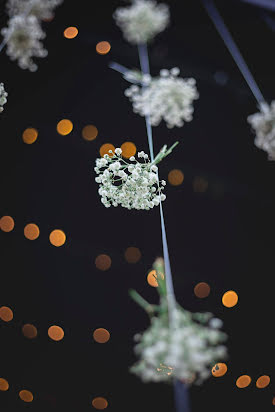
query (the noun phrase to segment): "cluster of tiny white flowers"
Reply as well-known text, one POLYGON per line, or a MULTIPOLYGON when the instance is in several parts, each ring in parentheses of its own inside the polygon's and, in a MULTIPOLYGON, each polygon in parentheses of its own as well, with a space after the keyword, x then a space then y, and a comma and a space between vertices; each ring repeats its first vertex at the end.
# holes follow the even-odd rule
POLYGON ((158 168, 155 164, 151 163, 149 157, 143 151, 138 152, 138 156, 144 163, 138 162, 134 156, 130 157, 130 163, 126 162, 121 156, 122 152, 121 148, 116 148, 114 152, 111 150, 109 151, 110 155, 105 154, 103 158, 96 159, 96 166, 94 169, 98 175, 95 180, 100 186, 98 192, 101 197, 101 201, 105 207, 116 206, 120 205, 128 209, 139 209, 148 210, 158 205, 162 201, 167 197, 161 192, 167 183, 163 180, 159 183, 158 174, 158 168))
POLYGON ((226 338, 226 334, 219 330, 222 325, 222 320, 212 317, 211 313, 199 314, 193 314, 181 308, 176 308, 173 314, 174 322, 173 329, 168 326, 168 318, 167 314, 152 318, 150 327, 142 334, 135 335, 135 339, 138 343, 135 347, 135 352, 141 358, 131 369, 132 372, 141 377, 143 381, 169 381, 176 378, 187 384, 193 383, 200 384, 210 376, 211 372, 211 367, 218 361, 225 357, 227 353, 225 346, 221 344, 226 338))
POLYGON ((128 7, 118 8, 115 12, 113 16, 117 24, 121 29, 126 40, 133 44, 139 44, 146 43, 154 38, 159 33, 163 31, 168 26, 170 18, 170 15, 168 6, 164 4, 157 4, 157 2, 153 0, 133 0, 131 5, 128 7))
POLYGON ((269 160, 275 160, 275 100, 269 105, 266 103, 262 103, 260 106, 260 111, 248 117, 248 121, 252 127, 256 134, 255 141, 255 145, 259 148, 267 152, 269 160))
POLYGON ((4 84, 2 83, 0 83, 0 113, 3 112, 4 108, 3 107, 6 102, 7 104, 7 98, 8 94, 5 90, 4 88, 4 84))
POLYGON ((31 15, 29 16, 17 15, 9 19, 8 28, 3 28, 1 32, 7 44, 7 54, 11 60, 18 60, 19 67, 23 69, 28 69, 31 71, 37 71, 37 66, 32 59, 34 57, 44 57, 48 54, 47 50, 43 48, 43 45, 40 40, 44 39, 46 36, 41 27, 37 18, 31 15))
POLYGON ((8 0, 7 5, 7 11, 10 17, 17 15, 33 15, 39 19, 44 20, 52 19, 54 16, 53 10, 63 2, 63 0, 8 0))
POLYGON ((157 126, 163 119, 166 123, 168 128, 178 127, 182 127, 184 123, 192 120, 192 115, 194 110, 193 105, 193 101, 199 97, 195 79, 191 78, 184 79, 178 76, 181 71, 176 67, 170 70, 164 69, 160 71, 160 77, 155 78, 151 78, 147 75, 142 79, 143 88, 136 85, 132 85, 125 90, 125 94, 133 104, 133 111, 143 116, 149 116, 152 125, 157 126))

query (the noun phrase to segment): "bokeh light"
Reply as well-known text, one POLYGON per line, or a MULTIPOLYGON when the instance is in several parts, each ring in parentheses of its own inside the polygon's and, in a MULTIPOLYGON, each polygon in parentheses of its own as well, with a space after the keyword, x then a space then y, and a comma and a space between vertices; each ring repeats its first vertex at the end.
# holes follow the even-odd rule
POLYGON ((251 377, 247 375, 243 375, 239 377, 236 381, 236 386, 239 388, 244 388, 250 385, 251 381, 251 377))
POLYGON ((121 145, 122 155, 123 157, 128 159, 136 154, 136 149, 137 151, 135 144, 132 142, 125 142, 121 145))
POLYGON ((0 378, 0 391, 7 391, 9 388, 9 384, 7 380, 3 378, 0 378))
POLYGON ((95 409, 102 410, 108 407, 108 403, 106 399, 102 397, 97 397, 93 399, 92 404, 92 405, 95 409))
POLYGON ((82 136, 85 140, 90 141, 95 140, 98 134, 98 129, 93 125, 86 125, 82 130, 82 136))
POLYGON ((26 390, 22 390, 19 392, 19 396, 22 401, 29 403, 33 401, 33 395, 30 391, 26 390))
POLYGON ((270 377, 266 375, 262 375, 264 376, 261 376, 257 379, 256 384, 257 388, 264 388, 268 386, 270 382, 270 377))
POLYGON ((68 27, 64 30, 64 34, 63 32, 65 38, 70 39, 71 39, 75 38, 78 34, 78 29, 76 27, 72 26, 68 27))
POLYGON ((37 329, 34 325, 30 324, 24 324, 22 328, 22 332, 25 337, 29 339, 32 339, 37 337, 37 329))
POLYGON ((275 405, 275 397, 273 397, 272 404, 273 405, 275 405))
POLYGON ((40 233, 39 227, 35 224, 31 223, 29 224, 27 224, 24 229, 24 234, 26 238, 30 240, 34 240, 38 238, 40 233))
POLYGON ((109 331, 103 328, 98 328, 93 332, 93 336, 94 340, 98 343, 105 343, 109 341, 110 337, 110 335, 109 331))
POLYGON ((102 158, 105 154, 108 154, 111 158, 113 155, 113 154, 108 152, 110 151, 108 150, 112 150, 114 153, 115 148, 113 144, 107 143, 103 144, 100 148, 100 154, 102 158))
POLYGON ((49 327, 48 331, 48 335, 52 340, 57 341, 61 341, 64 337, 64 332, 62 328, 58 326, 54 325, 50 327, 49 327))
POLYGON ((199 298, 203 298, 207 297, 210 293, 210 286, 205 282, 199 282, 194 288, 194 292, 197 297, 199 298))
POLYGON ((10 322, 13 318, 13 312, 10 308, 6 306, 2 306, 1 308, 0 306, 0 319, 1 319, 6 322, 10 322))
POLYGON ((104 271, 108 270, 111 266, 112 261, 111 260, 110 256, 105 254, 101 254, 97 256, 95 260, 95 264, 98 269, 104 271))
POLYGON ((168 175, 168 180, 171 185, 176 186, 181 185, 184 179, 184 175, 182 171, 178 169, 174 169, 170 171, 168 175))
POLYGON ((37 139, 38 135, 38 131, 34 128, 28 128, 26 129, 25 129, 22 135, 22 140, 23 138, 24 143, 29 144, 30 144, 34 143, 37 139))
POLYGON ((15 224, 13 218, 10 216, 3 216, 0 220, 0 224, 1 230, 5 232, 9 232, 13 230, 15 224))
POLYGON ((59 229, 54 229, 50 234, 49 239, 51 244, 57 247, 63 246, 66 241, 66 236, 64 232, 63 231, 59 229))
POLYGON ((238 296, 236 292, 232 290, 225 292, 222 298, 222 301, 223 305, 229 308, 230 308, 236 305, 238 301, 238 296))
POLYGON ((194 192, 199 193, 203 193, 207 190, 208 186, 208 181, 203 177, 198 176, 194 178, 193 183, 193 188, 194 192))
POLYGON ((137 263, 141 258, 141 254, 140 250, 136 247, 128 247, 125 251, 124 255, 125 259, 128 263, 137 263))
POLYGON ((64 120, 59 121, 57 125, 57 130, 59 134, 64 136, 70 134, 73 129, 73 124, 70 120, 66 119, 62 119, 64 120))
MULTIPOLYGON (((150 286, 154 287, 158 287, 157 277, 156 279, 157 274, 156 270, 152 270, 148 273, 147 277, 147 281, 150 286)), ((158 274, 159 277, 161 275, 162 279, 164 279, 164 275, 163 274, 158 274)))
POLYGON ((216 377, 221 377, 225 375, 228 369, 226 364, 224 363, 217 363, 212 369, 211 371, 213 376, 216 377))
POLYGON ((110 51, 111 47, 110 43, 107 41, 102 41, 98 43, 97 42, 96 49, 97 53, 101 55, 105 55, 106 54, 110 51))

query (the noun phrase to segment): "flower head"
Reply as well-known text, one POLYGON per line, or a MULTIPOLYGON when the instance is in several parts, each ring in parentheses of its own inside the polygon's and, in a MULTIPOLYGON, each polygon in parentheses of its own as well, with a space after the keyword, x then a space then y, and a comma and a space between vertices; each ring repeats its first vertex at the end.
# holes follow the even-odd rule
POLYGON ((45 20, 53 18, 54 16, 53 10, 63 2, 63 0, 8 0, 7 5, 7 11, 10 17, 17 15, 33 15, 39 19, 45 20))
POLYGON ((130 6, 117 9, 114 14, 114 18, 117 24, 121 29, 126 40, 133 44, 142 44, 152 40, 156 35, 164 30, 169 23, 170 14, 168 6, 164 4, 158 4, 153 0, 133 0, 130 6))
POLYGON ((4 108, 3 107, 6 102, 7 104, 7 98, 8 94, 5 90, 4 88, 4 84, 2 83, 0 83, 0 113, 3 112, 4 108))
POLYGON ((16 15, 9 20, 8 27, 2 29, 1 32, 4 37, 4 40, 7 44, 7 53, 11 60, 18 60, 18 65, 23 69, 28 69, 31 71, 37 71, 37 66, 32 59, 34 57, 46 57, 48 53, 43 47, 43 44, 39 41, 45 38, 45 34, 42 29, 37 18, 32 15, 30 16, 16 15))
POLYGON ((261 149, 268 153, 269 160, 275 160, 275 100, 269 105, 266 103, 262 103, 260 106, 260 111, 254 114, 249 116, 247 120, 250 124, 255 132, 256 136, 254 141, 256 146, 261 149))
POLYGON ((158 170, 157 166, 151 163, 148 156, 143 152, 139 152, 138 157, 143 159, 143 162, 139 162, 132 156, 129 163, 122 159, 121 154, 122 152, 120 148, 116 148, 110 155, 105 154, 103 158, 96 159, 96 164, 95 171, 98 175, 95 179, 100 186, 98 191, 101 197, 101 200, 105 207, 116 206, 120 205, 129 209, 138 209, 149 210, 155 206, 159 205, 160 201, 165 200, 165 196, 162 192, 164 185, 158 181, 158 170))
POLYGON ((164 69, 160 71, 160 77, 147 79, 146 83, 146 87, 140 87, 135 84, 126 89, 125 94, 132 102, 134 111, 142 116, 149 116, 152 125, 157 126, 163 119, 166 123, 168 128, 176 127, 182 127, 184 123, 192 120, 193 108, 193 101, 199 97, 195 79, 191 78, 185 79, 178 77, 179 73, 179 68, 174 68, 169 71, 164 69))

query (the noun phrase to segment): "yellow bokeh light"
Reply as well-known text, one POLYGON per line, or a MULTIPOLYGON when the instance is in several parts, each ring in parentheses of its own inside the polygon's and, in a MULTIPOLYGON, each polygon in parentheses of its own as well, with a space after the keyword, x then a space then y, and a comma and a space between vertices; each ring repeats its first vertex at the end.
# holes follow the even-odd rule
POLYGON ((29 144, 30 144, 34 143, 37 139, 38 135, 38 131, 34 128, 28 128, 26 129, 25 129, 22 135, 22 140, 23 138, 24 143, 29 144))
MULTIPOLYGON (((147 281, 150 286, 154 287, 158 287, 157 276, 160 276, 160 274, 157 275, 157 274, 156 270, 152 270, 148 273, 147 277, 147 281)), ((162 273, 161 275, 162 279, 164 279, 164 275, 162 273)))
POLYGON ((35 224, 31 223, 29 224, 27 224, 24 229, 24 234, 26 238, 30 240, 34 240, 38 238, 40 233, 39 227, 35 224))
POLYGON ((107 143, 103 144, 100 148, 100 154, 102 157, 106 154, 108 154, 111 158, 113 155, 113 153, 109 153, 109 150, 113 150, 111 151, 114 152, 115 148, 113 144, 107 143))
POLYGON ((264 388, 268 386, 270 382, 270 377, 266 375, 262 375, 264 376, 259 377, 256 382, 257 389, 258 388, 264 388))
POLYGON ((98 269, 104 271, 108 270, 111 266, 112 261, 111 260, 110 256, 109 256, 105 254, 101 254, 97 256, 95 260, 95 264, 98 269))
POLYGON ((62 230, 56 229, 51 232, 49 238, 51 244, 57 247, 63 246, 66 241, 66 236, 64 232, 62 230))
POLYGON ((0 224, 1 230, 5 232, 9 232, 13 230, 14 228, 14 221, 12 217, 10 216, 3 216, 0 220, 0 224))
POLYGON ((194 291, 195 295, 199 298, 204 298, 208 296, 210 292, 210 286, 205 282, 200 282, 194 287, 194 291))
POLYGON ((178 169, 174 169, 170 171, 168 175, 168 180, 171 185, 176 186, 181 185, 184 179, 184 175, 182 171, 178 169))
POLYGON ((76 27, 72 26, 68 27, 64 30, 64 34, 63 32, 65 38, 70 39, 71 39, 75 38, 78 34, 78 29, 76 27))
POLYGON ((3 378, 0 378, 0 391, 7 391, 9 388, 9 384, 7 380, 3 378))
POLYGON ((217 363, 212 369, 211 371, 213 376, 216 377, 221 377, 225 375, 228 369, 226 364, 224 363, 217 363))
POLYGON ((73 124, 70 120, 66 119, 62 119, 64 120, 59 121, 57 125, 57 130, 59 134, 64 136, 70 134, 73 129, 73 124))
POLYGON ((140 260, 141 256, 141 253, 139 249, 135 247, 128 247, 125 251, 124 255, 125 259, 128 263, 136 263, 140 260))
POLYGON ((108 404, 107 400, 105 398, 101 397, 97 397, 93 399, 92 404, 92 405, 95 409, 102 410, 106 408, 107 408, 108 404))
POLYGON ((98 328, 93 332, 93 336, 94 340, 98 343, 105 343, 109 341, 110 337, 110 335, 109 331, 103 328, 98 328))
POLYGON ((223 305, 229 308, 230 308, 236 305, 238 301, 238 296, 236 292, 232 290, 225 292, 222 298, 222 301, 223 305))
POLYGON ((98 43, 97 42, 96 49, 97 53, 101 55, 105 55, 106 54, 110 51, 111 47, 110 43, 107 41, 102 41, 98 43))
POLYGON ((9 307, 3 306, 1 307, 0 308, 0 319, 1 319, 6 322, 10 322, 13 318, 13 312, 9 307))
POLYGON ((93 125, 86 125, 82 130, 82 136, 85 140, 90 141, 95 140, 98 134, 98 129, 93 125))
POLYGON ((57 341, 61 341, 64 337, 64 332, 62 328, 58 326, 54 325, 48 329, 48 335, 52 340, 57 341))
POLYGON ((236 381, 236 386, 239 388, 244 388, 250 385, 251 381, 251 377, 247 375, 243 375, 239 377, 236 381))
POLYGON ((131 142, 125 142, 121 145, 122 155, 123 157, 128 159, 136 154, 136 149, 137 151, 135 144, 131 142))
POLYGON ((22 328, 22 332, 25 337, 29 339, 33 339, 33 338, 37 337, 37 329, 34 325, 30 324, 24 324, 22 328))
POLYGON ((19 395, 20 399, 24 401, 25 402, 29 403, 33 401, 33 395, 30 391, 26 390, 21 390, 19 393, 19 395))

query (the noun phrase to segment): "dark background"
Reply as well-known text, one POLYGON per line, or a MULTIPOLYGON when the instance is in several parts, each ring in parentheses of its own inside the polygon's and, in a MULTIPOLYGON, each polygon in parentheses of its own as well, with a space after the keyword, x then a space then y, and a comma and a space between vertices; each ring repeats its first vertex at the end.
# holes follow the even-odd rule
MULTIPOLYGON (((45 44, 50 56, 38 61, 39 69, 35 74, 21 70, 2 52, 0 57, 1 77, 10 96, 0 119, 1 135, 1 215, 11 215, 15 221, 15 229, 9 233, 1 233, 1 269, 0 306, 10 306, 15 318, 9 323, 0 322, 0 376, 9 380, 10 390, 0 394, 0 411, 90 411, 93 397, 105 396, 112 411, 174 411, 172 387, 162 384, 144 384, 127 370, 135 360, 132 336, 148 326, 147 316, 128 296, 128 288, 134 288, 150 301, 157 302, 157 293, 145 280, 155 258, 162 254, 159 214, 158 207, 149 212, 103 207, 98 196, 93 169, 101 145, 109 141, 117 147, 129 139, 141 150, 148 151, 144 119, 133 113, 130 104, 123 94, 128 83, 108 67, 109 62, 115 61, 128 67, 138 67, 137 49, 124 41, 112 18, 112 13, 122 2, 106 0, 66 2, 57 9, 54 21, 43 25, 47 33, 45 44), (51 230, 62 228, 68 237, 65 246, 58 248, 52 247, 48 238, 51 230), (93 341, 92 334, 97 327, 104 327, 111 332, 111 340, 102 346, 93 341), (130 246, 140 247, 142 258, 137 264, 126 263, 123 252, 130 246), (32 221, 40 227, 40 237, 32 242, 24 238, 23 227, 32 221), (95 267, 95 257, 103 252, 112 258, 112 267, 104 273, 95 267), (48 326, 58 324, 66 331, 62 342, 52 342, 47 335, 48 326), (69 136, 59 136, 55 125, 63 118, 69 118, 75 125, 69 136), (95 124, 99 131, 97 139, 91 142, 84 141, 80 131, 87 124, 95 124), (22 131, 28 127, 38 128, 39 135, 35 144, 27 145, 22 141, 22 131), (38 329, 38 338, 30 341, 22 335, 21 326, 32 322, 38 329), (94 47, 101 40, 109 41, 112 47, 109 55, 99 56, 94 47), (18 398, 18 390, 31 389, 35 398, 33 404, 25 404, 18 398), (79 35, 71 41, 63 37, 63 30, 70 25, 79 27, 79 35)), ((149 50, 152 75, 157 75, 161 68, 180 67, 182 77, 196 77, 201 99, 195 102, 194 120, 180 129, 168 130, 163 123, 154 130, 155 151, 179 139, 183 142, 160 166, 160 177, 166 179, 170 169, 179 168, 185 173, 184 183, 177 187, 167 185, 164 209, 175 290, 179 303, 191 311, 210 311, 223 320, 229 347, 228 372, 223 378, 211 377, 204 385, 190 389, 192 411, 272 410, 274 357, 274 246, 275 164, 267 160, 267 154, 253 146, 254 137, 245 118, 257 110, 256 101, 199 1, 167 1, 171 7, 171 26, 155 39, 149 50), (239 303, 230 309, 223 306, 221 300, 223 293, 231 288, 239 294, 239 303), (208 298, 198 300, 192 289, 200 281, 208 282, 212 289, 208 298), (238 389, 234 382, 242 374, 250 375, 253 383, 245 389, 238 389), (264 373, 271 377, 271 384, 265 389, 256 389, 255 380, 264 373), (193 183, 197 176, 209 182, 205 193, 195 193, 193 183)), ((275 18, 271 13, 237 1, 218 0, 217 5, 240 48, 267 101, 274 97, 274 33, 263 18, 275 18)), ((5 26, 4 2, 1 2, 1 27, 5 26)))

